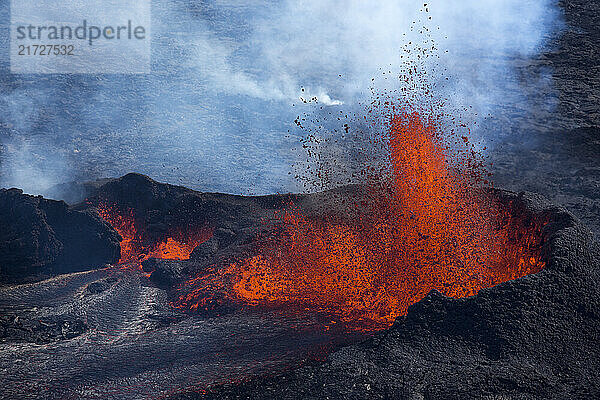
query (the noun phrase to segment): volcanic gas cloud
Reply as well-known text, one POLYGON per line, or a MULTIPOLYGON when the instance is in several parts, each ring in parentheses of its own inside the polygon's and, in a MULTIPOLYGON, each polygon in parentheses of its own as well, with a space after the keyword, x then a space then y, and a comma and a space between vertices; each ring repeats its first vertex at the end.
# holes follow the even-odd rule
POLYGON ((277 215, 276 240, 261 240, 259 254, 189 281, 197 288, 181 296, 175 305, 184 308, 199 309, 206 304, 206 288, 222 287, 230 300, 251 306, 266 307, 289 306, 327 313, 353 329, 371 330, 389 327, 398 316, 406 314, 407 308, 435 289, 450 297, 472 296, 484 288, 540 271, 544 266, 538 257, 539 227, 526 225, 499 206, 484 188, 487 184, 483 163, 467 138, 444 132, 438 119, 407 106, 391 108, 383 126, 373 144, 383 147, 385 156, 380 168, 364 167, 363 199, 348 207, 350 218, 333 215, 309 218, 293 204, 277 215))

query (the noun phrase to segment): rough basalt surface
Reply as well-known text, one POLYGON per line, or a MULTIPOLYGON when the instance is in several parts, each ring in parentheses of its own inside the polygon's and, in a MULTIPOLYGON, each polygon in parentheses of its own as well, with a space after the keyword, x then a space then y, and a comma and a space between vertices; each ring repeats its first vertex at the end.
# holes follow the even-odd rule
POLYGON ((78 318, 56 316, 52 316, 41 318, 32 317, 32 313, 22 312, 17 314, 0 315, 0 343, 18 342, 27 342, 39 344, 44 344, 62 340, 67 340, 79 336, 87 330, 87 326, 85 322, 78 318))
POLYGON ((87 270, 118 261, 120 250, 120 236, 95 213, 75 211, 62 201, 55 201, 33 196, 25 195, 20 189, 0 189, 0 276, 0 283, 33 281, 57 274, 87 270))
POLYGON ((568 212, 552 205, 538 195, 497 191, 498 195, 518 210, 529 213, 536 218, 548 221, 543 230, 543 256, 548 266, 539 273, 483 290, 477 296, 461 299, 450 299, 435 291, 410 308, 407 316, 398 319, 392 328, 363 343, 343 348, 329 355, 325 362, 306 366, 280 375, 250 379, 246 382, 216 386, 201 395, 194 393, 175 396, 179 399, 205 398, 228 399, 402 399, 531 399, 596 398, 600 396, 600 292, 597 282, 600 276, 598 245, 593 242, 591 233, 568 212))

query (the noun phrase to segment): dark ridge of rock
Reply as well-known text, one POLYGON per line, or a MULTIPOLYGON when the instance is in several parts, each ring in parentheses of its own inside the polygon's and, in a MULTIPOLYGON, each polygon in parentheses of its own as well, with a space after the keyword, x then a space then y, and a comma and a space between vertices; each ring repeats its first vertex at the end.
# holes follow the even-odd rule
POLYGON ((0 190, 0 201, 2 205, 0 209, 0 223, 2 227, 0 234, 0 275, 4 277, 13 276, 24 276, 39 273, 43 266, 51 264, 62 250, 62 244, 56 237, 46 222, 43 212, 39 207, 39 202, 37 198, 23 195, 21 190, 15 189, 0 190))
POLYGON ((543 229, 543 256, 548 266, 539 273, 483 290, 477 296, 461 299, 448 298, 437 292, 432 292, 421 301, 410 307, 407 316, 399 318, 392 328, 363 343, 343 348, 329 355, 324 363, 312 364, 275 376, 256 377, 244 382, 225 384, 209 388, 207 392, 182 394, 172 397, 179 399, 451 399, 479 398, 543 399, 600 398, 600 299, 600 250, 590 231, 564 209, 551 205, 540 196, 528 193, 516 194, 496 189, 495 194, 516 213, 530 214, 534 219, 545 222, 543 229))
POLYGON ((259 225, 262 219, 271 217, 274 210, 281 210, 292 202, 303 210, 308 216, 330 214, 335 215, 339 213, 339 208, 348 207, 348 199, 358 198, 362 189, 359 185, 351 185, 313 194, 283 194, 259 196, 245 196, 216 193, 199 192, 184 187, 157 182, 147 176, 135 173, 130 173, 120 178, 103 180, 98 184, 86 184, 94 189, 89 191, 86 201, 75 206, 79 210, 100 204, 115 205, 124 210, 133 210, 136 220, 143 222, 146 228, 159 230, 168 227, 189 225, 190 226, 212 225, 216 229, 221 229, 221 239, 232 238, 242 229, 259 225))
POLYGON ((9 315, 0 315, 0 343, 13 343, 26 342, 40 344, 45 344, 74 338, 82 334, 88 330, 87 324, 82 320, 78 318, 59 316, 52 316, 41 318, 31 318, 26 315, 19 315, 11 314, 9 315))
POLYGON ((17 283, 38 280, 54 274, 67 273, 93 269, 118 260, 120 251, 120 238, 116 232, 94 213, 71 210, 66 203, 23 194, 20 189, 0 189, 0 196, 0 266, 0 283, 17 283))
POLYGON ((86 210, 99 205, 116 206, 122 212, 132 211, 143 241, 155 243, 168 237, 172 229, 193 231, 202 228, 208 228, 223 232, 219 246, 224 246, 226 240, 231 244, 248 232, 248 229, 258 226, 262 218, 268 215, 261 204, 262 199, 232 195, 200 192, 182 187, 157 182, 144 175, 131 173, 120 178, 111 180, 97 188, 90 194, 85 202, 75 206, 78 210, 86 210))

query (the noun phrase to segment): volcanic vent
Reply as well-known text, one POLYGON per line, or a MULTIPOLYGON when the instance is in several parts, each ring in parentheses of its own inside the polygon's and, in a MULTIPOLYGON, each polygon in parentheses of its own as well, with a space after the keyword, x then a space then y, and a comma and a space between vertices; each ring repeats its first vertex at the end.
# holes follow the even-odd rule
POLYGON ((112 189, 112 195, 96 201, 102 215, 123 237, 121 263, 140 262, 149 258, 185 260, 191 257, 194 266, 186 269, 190 277, 174 287, 174 306, 189 311, 211 311, 224 307, 292 308, 302 312, 316 312, 326 315, 331 324, 339 323, 346 328, 371 331, 389 327, 398 316, 405 315, 408 308, 434 289, 449 297, 472 296, 484 288, 540 271, 544 266, 540 254, 542 221, 521 216, 489 186, 483 164, 466 137, 458 140, 444 132, 436 119, 408 107, 394 109, 373 145, 385 149, 383 162, 364 169, 362 184, 313 195, 274 196, 244 200, 235 197, 235 208, 241 207, 255 217, 236 222, 222 221, 205 205, 198 208, 199 197, 192 201, 184 188, 176 197, 181 204, 165 206, 160 201, 141 199, 142 209, 136 211, 134 202, 121 201, 112 189), (149 233, 152 219, 157 220, 160 233, 149 233), (170 221, 160 221, 161 215, 170 221))
MULTIPOLYGON (((364 183, 358 190, 361 199, 345 200, 345 209, 310 216, 294 201, 274 216, 274 228, 267 237, 258 237, 258 253, 207 274, 202 274, 188 283, 203 288, 220 288, 231 301, 258 307, 295 306, 302 309, 324 312, 353 328, 370 330, 388 327, 413 304, 434 289, 450 297, 472 296, 481 289, 540 271, 544 266, 539 254, 541 221, 527 221, 515 215, 493 195, 493 190, 474 187, 481 175, 473 167, 474 152, 461 159, 463 150, 450 150, 434 121, 417 113, 403 111, 392 115, 387 126, 387 134, 379 139, 388 150, 385 165, 378 169, 370 168, 364 183), (465 164, 451 164, 458 159, 465 164)), ((195 310, 205 303, 205 291, 196 289, 178 298, 176 306, 195 310)))

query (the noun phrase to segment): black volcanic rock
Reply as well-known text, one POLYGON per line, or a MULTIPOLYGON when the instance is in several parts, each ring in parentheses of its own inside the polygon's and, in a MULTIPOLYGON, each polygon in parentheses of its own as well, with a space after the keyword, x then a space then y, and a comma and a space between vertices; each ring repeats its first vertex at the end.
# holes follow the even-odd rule
POLYGON ((159 287, 163 287, 168 288, 174 285, 184 279, 189 275, 189 269, 190 263, 185 261, 169 260, 151 258, 142 262, 142 268, 144 272, 150 273, 149 279, 159 287))
POLYGON ((191 258, 207 264, 214 260, 219 250, 220 246, 220 242, 218 238, 213 236, 208 240, 195 248, 191 255, 191 258))
POLYGON ((89 192, 86 202, 76 205, 75 209, 86 210, 101 205, 115 207, 122 212, 132 212, 141 236, 141 240, 150 244, 159 242, 170 236, 173 230, 185 233, 193 233, 203 228, 212 229, 219 238, 220 246, 235 242, 238 235, 251 227, 257 226, 265 213, 258 200, 241 196, 213 193, 204 193, 181 187, 157 182, 144 175, 131 173, 120 178, 110 180, 89 192))
POLYGON ((35 280, 49 275, 93 269, 118 260, 120 251, 120 237, 116 232, 94 213, 75 211, 69 208, 66 203, 27 195, 17 189, 1 189, 0 194, 0 256, 0 282, 21 282, 35 280))
POLYGON ((392 328, 363 343, 343 348, 329 355, 325 362, 308 365, 280 375, 254 378, 242 383, 215 386, 201 395, 192 393, 173 396, 179 399, 485 399, 538 399, 599 398, 600 394, 600 268, 600 250, 591 233, 568 212, 550 204, 537 195, 495 191, 496 195, 511 208, 514 214, 528 215, 543 223, 543 243, 542 256, 548 266, 539 273, 483 290, 476 296, 460 299, 448 298, 435 291, 409 308, 407 316, 399 318, 392 328))
POLYGON ((25 315, 8 314, 0 316, 0 343, 19 342, 26 342, 40 344, 44 344, 58 341, 71 339, 80 335, 85 332, 88 328, 85 322, 78 318, 58 316, 53 316, 42 318, 31 318, 25 315))

